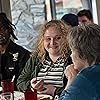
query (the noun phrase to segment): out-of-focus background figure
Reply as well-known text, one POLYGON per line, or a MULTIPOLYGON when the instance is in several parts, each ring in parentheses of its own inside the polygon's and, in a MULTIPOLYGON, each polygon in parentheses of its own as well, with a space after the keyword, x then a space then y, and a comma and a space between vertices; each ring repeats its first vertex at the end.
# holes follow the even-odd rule
POLYGON ((71 27, 75 26, 78 26, 79 22, 78 24, 78 19, 77 15, 70 13, 68 14, 64 14, 66 15, 62 16, 61 20, 63 21, 68 25, 73 26, 71 27))
POLYGON ((81 10, 77 13, 79 24, 89 24, 93 23, 93 17, 91 11, 87 9, 82 9, 84 10, 81 10))

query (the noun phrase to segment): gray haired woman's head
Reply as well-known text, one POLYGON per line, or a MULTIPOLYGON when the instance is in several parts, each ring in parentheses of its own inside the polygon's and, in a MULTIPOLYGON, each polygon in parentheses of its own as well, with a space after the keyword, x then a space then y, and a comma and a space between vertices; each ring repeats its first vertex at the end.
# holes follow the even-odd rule
POLYGON ((88 64, 90 65, 94 62, 96 64, 100 63, 100 26, 96 24, 90 24, 88 25, 82 25, 74 27, 70 30, 68 37, 68 41, 70 48, 77 51, 78 53, 79 58, 83 60, 87 60, 88 64))

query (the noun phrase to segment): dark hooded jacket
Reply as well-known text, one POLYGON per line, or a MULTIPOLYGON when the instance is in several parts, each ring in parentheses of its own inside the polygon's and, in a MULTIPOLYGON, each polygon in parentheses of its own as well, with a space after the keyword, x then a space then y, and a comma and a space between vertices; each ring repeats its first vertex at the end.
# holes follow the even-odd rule
MULTIPOLYGON (((14 81, 16 85, 16 81, 20 73, 25 65, 26 61, 28 60, 30 56, 30 52, 22 47, 18 45, 12 41, 10 39, 10 42, 4 54, 0 54, 0 80, 3 80, 12 79, 15 74, 15 80, 14 81)), ((15 84, 15 88, 16 90, 16 86, 15 84)))

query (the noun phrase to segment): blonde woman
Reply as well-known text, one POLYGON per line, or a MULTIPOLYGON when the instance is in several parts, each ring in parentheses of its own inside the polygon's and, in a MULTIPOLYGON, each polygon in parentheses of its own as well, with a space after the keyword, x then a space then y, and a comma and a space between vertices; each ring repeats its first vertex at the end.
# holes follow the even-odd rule
POLYGON ((52 20, 44 24, 40 31, 40 33, 37 42, 35 50, 33 50, 33 52, 32 56, 28 61, 26 64, 26 65, 18 79, 17 86, 20 91, 22 91, 26 90, 26 89, 31 87, 37 89, 38 92, 51 95, 53 96, 57 94, 58 95, 59 95, 64 87, 64 85, 63 80, 67 80, 63 78, 65 77, 64 76, 63 72, 66 66, 71 63, 70 54, 70 50, 68 46, 67 39, 67 35, 69 28, 69 26, 65 25, 62 21, 58 20, 52 20))

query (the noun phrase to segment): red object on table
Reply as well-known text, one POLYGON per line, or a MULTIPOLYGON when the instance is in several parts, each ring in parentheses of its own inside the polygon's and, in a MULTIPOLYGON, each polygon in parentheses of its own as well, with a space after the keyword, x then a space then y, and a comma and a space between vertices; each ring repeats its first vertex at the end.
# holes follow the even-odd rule
POLYGON ((28 90, 25 90, 24 94, 25 100, 37 100, 37 90, 36 89, 32 89, 35 90, 33 91, 30 89, 26 89, 28 90))
POLYGON ((2 80, 1 82, 2 90, 3 88, 2 92, 12 92, 13 94, 14 90, 14 82, 13 82, 10 80, 2 80))

